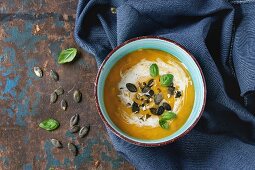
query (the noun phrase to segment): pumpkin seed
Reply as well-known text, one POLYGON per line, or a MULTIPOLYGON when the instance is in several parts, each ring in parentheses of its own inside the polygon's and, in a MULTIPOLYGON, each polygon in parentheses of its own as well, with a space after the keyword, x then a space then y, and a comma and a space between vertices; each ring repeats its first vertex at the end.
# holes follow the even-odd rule
POLYGON ((51 139, 51 143, 52 143, 54 147, 58 148, 62 148, 62 143, 56 139, 51 139))
POLYGON ((154 84, 154 79, 150 79, 147 86, 150 87, 152 87, 154 84))
POLYGON ((165 108, 162 106, 160 106, 157 111, 157 115, 160 115, 164 113, 165 108))
POLYGON ((150 96, 153 96, 154 95, 154 91, 152 90, 150 90, 149 93, 150 96))
POLYGON ((61 87, 60 87, 55 90, 53 91, 58 95, 62 95, 64 93, 64 89, 61 87))
POLYGON ((169 111, 170 109, 171 111, 171 106, 167 103, 165 102, 161 105, 165 108, 164 109, 169 111))
POLYGON ((151 117, 151 115, 150 114, 146 114, 145 117, 147 119, 151 117))
POLYGON ((79 131, 80 130, 80 126, 78 125, 72 125, 74 126, 70 127, 69 131, 72 133, 75 133, 79 131))
POLYGON ((71 127, 78 124, 79 118, 79 114, 76 114, 72 116, 70 120, 70 127, 71 127))
POLYGON ((137 92, 137 88, 134 84, 130 83, 127 83, 126 85, 127 89, 131 92, 137 92))
POLYGON ((34 67, 34 69, 33 69, 36 76, 41 78, 43 75, 43 71, 39 68, 41 67, 34 67))
POLYGON ((68 149, 75 157, 77 154, 77 148, 73 143, 69 142, 68 145, 68 149))
POLYGON ((168 88, 168 92, 170 95, 174 95, 175 87, 171 86, 169 87, 168 88))
POLYGON ((156 105, 159 105, 160 103, 163 99, 163 97, 161 93, 154 95, 154 101, 156 105))
POLYGON ((150 111, 151 113, 156 115, 157 113, 157 109, 155 108, 150 108, 150 111))
POLYGON ((50 102, 51 104, 56 102, 57 98, 57 95, 54 91, 50 96, 50 102))
POLYGON ((67 102, 63 99, 61 102, 61 108, 64 110, 68 109, 67 108, 67 102))
POLYGON ((140 109, 137 103, 135 102, 133 102, 132 107, 132 112, 137 113, 141 110, 140 109))
POLYGON ((150 91, 150 87, 146 86, 142 89, 143 94, 144 93, 148 93, 146 92, 150 91))
POLYGON ((90 128, 90 126, 84 126, 80 129, 79 134, 80 139, 81 138, 85 137, 88 133, 90 128))
POLYGON ((181 91, 177 91, 176 96, 175 94, 175 98, 178 98, 182 96, 182 95, 181 91))
POLYGON ((59 76, 58 75, 54 70, 50 70, 50 76, 53 80, 58 81, 59 80, 59 76))
POLYGON ((73 94, 73 98, 76 103, 79 103, 81 100, 82 95, 80 91, 79 90, 75 90, 73 94))

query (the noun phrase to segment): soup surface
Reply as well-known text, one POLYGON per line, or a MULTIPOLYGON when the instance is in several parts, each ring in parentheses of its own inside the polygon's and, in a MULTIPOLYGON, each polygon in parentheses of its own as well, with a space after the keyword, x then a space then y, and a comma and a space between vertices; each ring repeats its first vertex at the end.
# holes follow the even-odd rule
POLYGON ((177 131, 187 120, 192 110, 194 101, 195 92, 192 80, 186 68, 177 58, 166 52, 152 49, 141 49, 128 54, 117 62, 110 71, 105 82, 104 91, 104 101, 107 112, 116 126, 129 135, 141 139, 159 139, 170 135, 177 131))

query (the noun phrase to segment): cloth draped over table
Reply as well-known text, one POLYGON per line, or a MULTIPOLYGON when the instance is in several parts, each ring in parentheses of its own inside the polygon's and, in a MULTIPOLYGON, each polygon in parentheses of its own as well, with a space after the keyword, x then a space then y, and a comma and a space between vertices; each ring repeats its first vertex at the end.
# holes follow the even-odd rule
POLYGON ((118 152, 139 169, 209 169, 255 169, 255 9, 255 1, 251 0, 226 1, 222 0, 155 0, 151 1, 141 0, 80 0, 78 5, 74 35, 77 43, 86 51, 94 55, 99 66, 107 55, 113 48, 127 40, 137 36, 154 35, 171 39, 181 44, 193 54, 202 68, 206 80, 207 92, 207 101, 205 110, 199 122, 191 132, 176 142, 163 147, 147 148, 129 144, 108 131, 114 146, 118 152))

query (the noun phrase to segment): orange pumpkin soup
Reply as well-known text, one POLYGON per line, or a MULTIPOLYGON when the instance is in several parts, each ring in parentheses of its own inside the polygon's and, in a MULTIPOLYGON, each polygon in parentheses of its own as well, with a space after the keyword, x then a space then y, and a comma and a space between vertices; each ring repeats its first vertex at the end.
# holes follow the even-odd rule
POLYGON ((128 54, 117 62, 110 71, 105 82, 104 91, 104 101, 107 112, 116 126, 129 135, 141 139, 159 139, 170 135, 177 131, 187 120, 191 112, 193 107, 195 91, 191 77, 189 73, 185 67, 177 58, 166 52, 152 49, 141 49, 128 54))

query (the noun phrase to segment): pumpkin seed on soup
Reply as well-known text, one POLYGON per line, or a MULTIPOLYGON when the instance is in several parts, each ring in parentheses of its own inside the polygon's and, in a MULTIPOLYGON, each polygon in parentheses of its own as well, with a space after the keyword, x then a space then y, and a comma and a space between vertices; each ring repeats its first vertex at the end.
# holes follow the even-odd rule
POLYGON ((171 110, 171 106, 167 103, 165 102, 161 105, 163 106, 165 110, 171 110))
POLYGON ((150 91, 150 87, 146 86, 142 89, 143 94, 144 93, 148 93, 146 92, 150 91))
POLYGON ((181 91, 177 91, 176 96, 175 94, 175 98, 178 98, 182 96, 182 95, 181 91))
POLYGON ((149 93, 150 96, 153 96, 154 95, 154 91, 152 90, 150 90, 149 93))
POLYGON ((157 113, 155 114, 159 115, 163 114, 163 113, 165 109, 163 106, 161 106, 157 109, 157 113))
POLYGON ((152 116, 150 114, 146 114, 145 116, 146 120, 152 116))
POLYGON ((132 107, 132 112, 137 113, 140 111, 139 105, 135 102, 133 102, 132 107))
POLYGON ((163 97, 161 93, 157 94, 155 94, 154 97, 154 103, 157 105, 161 104, 160 103, 163 99, 163 97))
POLYGON ((168 88, 168 92, 170 95, 174 95, 175 87, 173 86, 169 86, 168 88))
POLYGON ((148 83, 148 87, 152 87, 154 84, 154 79, 150 79, 148 83))
POLYGON ((127 89, 131 92, 137 92, 137 88, 134 84, 130 83, 127 83, 126 85, 127 89))
POLYGON ((150 108, 150 112, 155 115, 157 114, 157 109, 155 108, 150 108))

